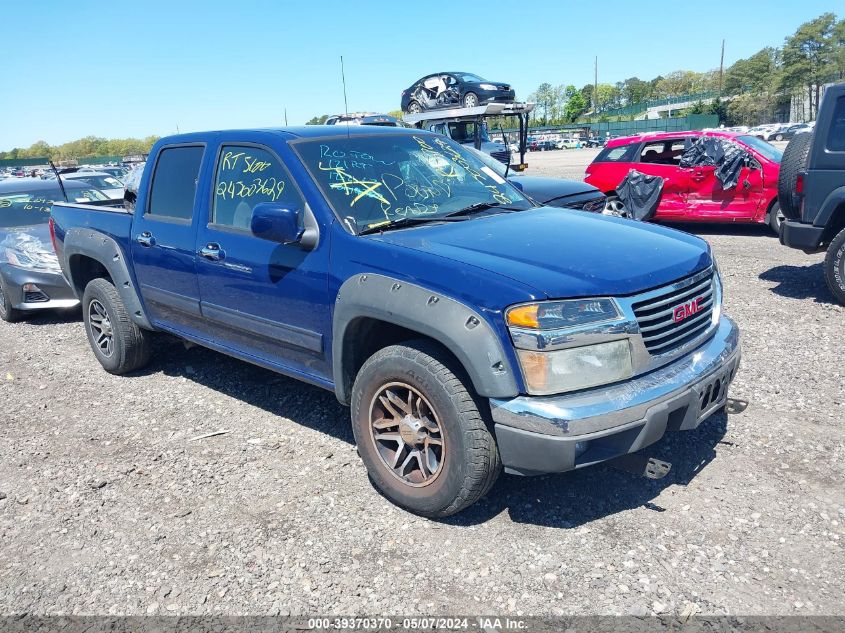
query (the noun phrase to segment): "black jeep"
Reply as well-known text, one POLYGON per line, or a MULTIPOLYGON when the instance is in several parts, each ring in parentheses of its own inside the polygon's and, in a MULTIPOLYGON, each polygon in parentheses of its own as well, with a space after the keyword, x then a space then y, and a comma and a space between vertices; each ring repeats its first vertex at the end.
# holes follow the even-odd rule
POLYGON ((812 133, 802 133, 793 137, 785 151, 779 175, 778 198, 780 206, 787 220, 783 223, 780 238, 782 244, 811 253, 827 250, 824 267, 826 281, 837 300, 845 306, 845 83, 829 86, 825 92, 819 111, 815 128, 812 133))

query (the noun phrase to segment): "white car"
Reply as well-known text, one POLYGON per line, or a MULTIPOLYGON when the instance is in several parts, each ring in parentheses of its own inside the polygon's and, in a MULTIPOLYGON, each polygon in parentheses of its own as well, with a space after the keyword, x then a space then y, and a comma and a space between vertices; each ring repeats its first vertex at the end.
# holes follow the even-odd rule
POLYGON ((116 200, 122 200, 124 196, 124 190, 125 186, 123 182, 109 174, 104 172, 96 172, 81 171, 71 173, 61 174, 62 180, 80 180, 87 183, 103 192, 109 199, 116 200))

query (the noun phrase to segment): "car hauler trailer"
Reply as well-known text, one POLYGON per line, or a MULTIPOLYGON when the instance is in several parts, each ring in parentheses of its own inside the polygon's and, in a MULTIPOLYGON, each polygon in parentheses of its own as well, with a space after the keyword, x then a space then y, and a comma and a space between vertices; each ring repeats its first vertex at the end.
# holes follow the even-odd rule
MULTIPOLYGON (((526 169, 525 156, 527 152, 528 118, 529 114, 535 107, 535 103, 523 102, 514 103, 492 103, 471 108, 461 107, 432 110, 425 111, 417 114, 406 114, 402 117, 404 122, 415 127, 445 133, 451 137, 448 125, 452 123, 475 123, 473 143, 475 148, 483 151, 482 146, 483 141, 482 129, 486 127, 486 119, 494 117, 503 117, 512 116, 518 118, 518 146, 517 151, 519 158, 518 163, 512 164, 510 158, 510 148, 505 137, 508 160, 511 165, 511 169, 522 171, 526 169)), ((454 139, 460 142, 468 144, 465 139, 454 139)), ((501 160, 502 158, 490 152, 486 152, 501 160)))

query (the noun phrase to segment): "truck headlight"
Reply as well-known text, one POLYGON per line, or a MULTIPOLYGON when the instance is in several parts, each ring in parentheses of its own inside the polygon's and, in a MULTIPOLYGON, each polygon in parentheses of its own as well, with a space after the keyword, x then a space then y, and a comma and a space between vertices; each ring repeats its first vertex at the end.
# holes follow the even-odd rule
POLYGON ((53 253, 41 252, 34 253, 12 248, 5 248, 4 252, 7 262, 12 266, 18 268, 48 272, 60 272, 60 267, 57 256, 53 253))
POLYGON ((590 325, 607 321, 622 320, 621 312, 612 298, 591 298, 559 301, 552 301, 521 305, 510 308, 506 314, 507 324, 511 326, 545 330, 590 325))
POLYGON ((722 286, 719 268, 716 262, 715 258, 713 258, 714 277, 713 278, 713 296, 712 325, 718 325, 721 316, 722 298, 722 286))
POLYGON ((516 349, 528 393, 532 395, 548 395, 587 388, 623 380, 633 375, 633 367, 630 346, 628 340, 620 340, 610 342, 546 352, 516 349))

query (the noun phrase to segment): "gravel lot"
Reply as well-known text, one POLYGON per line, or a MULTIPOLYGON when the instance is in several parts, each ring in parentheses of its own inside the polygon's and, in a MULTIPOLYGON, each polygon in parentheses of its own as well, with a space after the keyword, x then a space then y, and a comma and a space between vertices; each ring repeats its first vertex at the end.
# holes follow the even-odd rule
MULTIPOLYGON (((374 491, 356 454, 346 411, 331 394, 208 351, 166 344, 143 374, 119 379, 102 371, 91 353, 76 315, 40 316, 26 323, 0 326, 0 424, 0 613, 169 614, 379 614, 528 614, 621 613, 842 614, 845 610, 845 485, 845 373, 841 360, 845 310, 834 303, 821 277, 821 255, 810 256, 782 247, 764 228, 720 227, 696 231, 713 244, 725 282, 726 310, 743 328, 744 360, 730 395, 748 406, 742 413, 715 415, 696 431, 669 436, 648 451, 674 464, 664 480, 651 481, 602 466, 567 474, 531 479, 503 476, 487 498, 466 512, 441 523, 418 518, 391 505, 374 491), (222 429, 227 434, 192 440, 197 436, 222 429)), ((575 150, 528 155, 532 172, 581 177, 593 150, 575 150)))

